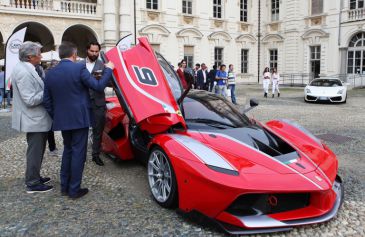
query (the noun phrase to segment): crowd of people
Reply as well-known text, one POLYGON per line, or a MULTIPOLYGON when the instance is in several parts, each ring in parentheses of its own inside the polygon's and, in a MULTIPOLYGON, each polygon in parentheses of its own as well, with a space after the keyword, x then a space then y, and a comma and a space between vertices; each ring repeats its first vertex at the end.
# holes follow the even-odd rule
POLYGON ((86 158, 89 127, 93 127, 93 161, 98 165, 104 165, 100 157, 101 134, 105 121, 105 97, 104 90, 110 83, 114 63, 110 62, 104 64, 98 60, 100 48, 100 44, 93 42, 87 45, 87 59, 77 63, 77 48, 73 43, 63 42, 58 49, 61 60, 57 65, 53 65, 45 72, 40 65, 42 45, 28 41, 22 44, 19 49, 19 57, 20 61, 15 67, 11 76, 12 80, 13 95, 12 128, 25 133, 27 142, 26 161, 25 181, 27 193, 46 192, 52 190, 53 186, 47 184, 52 180, 48 177, 41 177, 40 173, 47 140, 49 141, 50 149, 56 149, 53 131, 61 131, 64 146, 63 150, 60 175, 61 185, 61 194, 66 195, 73 199, 79 198, 88 193, 88 188, 81 188, 82 177, 86 158))
POLYGON ((209 91, 221 96, 226 97, 230 95, 233 104, 237 104, 235 93, 236 75, 233 64, 230 64, 227 72, 225 64, 221 64, 218 71, 215 64, 209 72, 208 68, 205 63, 199 64, 198 62, 195 66, 194 71, 194 82, 188 82, 185 77, 184 72, 187 68, 187 63, 185 58, 178 63, 177 73, 181 81, 181 83, 184 89, 187 89, 190 84, 195 89, 197 89, 209 91), (227 92, 228 88, 230 91, 229 95, 227 92))

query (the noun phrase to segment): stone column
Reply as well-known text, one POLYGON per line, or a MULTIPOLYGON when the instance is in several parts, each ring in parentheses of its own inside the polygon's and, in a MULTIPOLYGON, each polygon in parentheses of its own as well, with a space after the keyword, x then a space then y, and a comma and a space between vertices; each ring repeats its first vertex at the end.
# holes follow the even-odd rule
POLYGON ((11 5, 10 4, 10 0, 0 0, 0 5, 7 6, 11 5))
MULTIPOLYGON (((106 1, 102 1, 103 3, 103 16, 104 20, 103 24, 104 28, 104 42, 100 42, 102 43, 102 49, 107 50, 115 46, 117 39, 118 32, 117 31, 118 27, 117 16, 117 10, 116 6, 117 6, 119 1, 117 0, 110 0, 106 1)), ((98 4, 99 2, 101 0, 98 0, 98 4)))
POLYGON ((119 38, 121 38, 129 34, 134 34, 134 0, 122 0, 120 1, 119 18, 120 25, 119 30, 119 38))
POLYGON ((346 66, 347 62, 347 47, 343 47, 339 48, 340 52, 339 51, 340 59, 340 63, 339 74, 346 74, 347 72, 346 66))

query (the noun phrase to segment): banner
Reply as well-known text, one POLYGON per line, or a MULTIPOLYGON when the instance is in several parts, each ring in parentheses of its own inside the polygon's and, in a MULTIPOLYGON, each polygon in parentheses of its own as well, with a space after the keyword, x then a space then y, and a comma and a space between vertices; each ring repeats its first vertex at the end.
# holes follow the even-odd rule
POLYGON ((130 34, 126 36, 119 40, 116 46, 122 51, 122 52, 127 50, 130 49, 133 41, 134 40, 132 34, 130 34))
POLYGON ((20 47, 23 43, 27 27, 25 27, 14 33, 10 36, 6 44, 5 65, 5 85, 6 90, 10 90, 11 81, 10 77, 15 66, 19 61, 19 49, 20 47))

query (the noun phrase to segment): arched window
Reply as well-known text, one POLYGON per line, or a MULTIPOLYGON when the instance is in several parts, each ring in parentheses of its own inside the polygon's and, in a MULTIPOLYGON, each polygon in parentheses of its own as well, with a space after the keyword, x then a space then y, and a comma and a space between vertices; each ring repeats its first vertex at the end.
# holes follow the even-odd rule
POLYGON ((357 34, 351 39, 351 40, 349 44, 347 60, 347 73, 356 74, 365 74, 365 32, 361 32, 357 34))

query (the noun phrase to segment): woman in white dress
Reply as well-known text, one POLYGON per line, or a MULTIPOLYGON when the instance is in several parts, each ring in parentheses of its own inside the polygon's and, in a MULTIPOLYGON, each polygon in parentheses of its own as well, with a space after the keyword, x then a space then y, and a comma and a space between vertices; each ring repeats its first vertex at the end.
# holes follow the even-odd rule
POLYGON ((272 80, 272 98, 274 98, 275 92, 276 90, 278 93, 278 97, 280 97, 279 83, 280 79, 279 73, 278 73, 276 68, 273 68, 273 72, 271 76, 272 80))
POLYGON ((264 97, 267 98, 267 96, 269 88, 270 80, 271 76, 269 67, 266 67, 263 73, 263 85, 264 93, 264 97))

